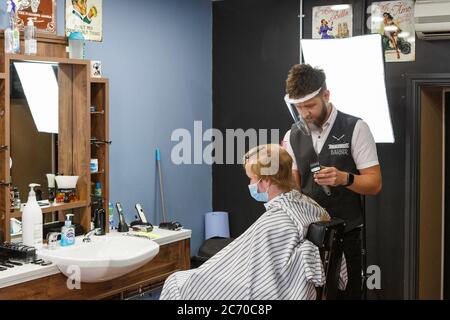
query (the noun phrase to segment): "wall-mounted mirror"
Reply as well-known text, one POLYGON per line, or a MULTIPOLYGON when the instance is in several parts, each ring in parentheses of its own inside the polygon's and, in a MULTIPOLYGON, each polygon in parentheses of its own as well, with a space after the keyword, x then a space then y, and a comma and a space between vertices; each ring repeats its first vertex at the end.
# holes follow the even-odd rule
POLYGON ((12 162, 11 173, 11 180, 13 188, 17 188, 22 203, 27 201, 30 182, 41 184, 42 198, 47 199, 48 193, 46 174, 51 173, 56 173, 58 166, 57 146, 59 125, 59 101, 58 78, 58 66, 50 63, 22 62, 13 62, 10 67, 11 81, 10 100, 11 106, 11 158, 12 162))

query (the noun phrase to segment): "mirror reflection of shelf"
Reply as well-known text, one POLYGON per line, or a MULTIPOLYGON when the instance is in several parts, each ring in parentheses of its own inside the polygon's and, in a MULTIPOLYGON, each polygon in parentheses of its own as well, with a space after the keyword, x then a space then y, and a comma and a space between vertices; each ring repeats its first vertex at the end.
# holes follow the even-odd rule
MULTIPOLYGON (((49 206, 43 207, 41 207, 43 215, 44 214, 49 213, 53 213, 55 212, 68 210, 82 208, 87 206, 87 201, 74 201, 76 202, 66 203, 56 203, 49 206)), ((22 218, 22 214, 19 209, 18 211, 17 209, 12 212, 11 211, 10 217, 13 218, 22 218)))
POLYGON ((92 175, 96 175, 103 174, 106 172, 103 170, 101 170, 97 172, 91 172, 92 175))

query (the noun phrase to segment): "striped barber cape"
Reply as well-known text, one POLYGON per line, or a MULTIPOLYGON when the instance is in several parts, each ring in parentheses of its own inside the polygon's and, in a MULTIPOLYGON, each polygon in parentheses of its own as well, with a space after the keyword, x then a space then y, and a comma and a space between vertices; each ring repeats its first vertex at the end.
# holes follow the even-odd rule
MULTIPOLYGON (((265 204, 267 211, 244 233, 198 268, 174 273, 166 280, 160 299, 165 300, 299 300, 316 299, 316 286, 323 286, 325 279, 323 267, 318 248, 310 242, 305 239, 308 227, 311 223, 319 221, 328 216, 327 212, 312 199, 295 190, 280 195, 265 204)), ((340 284, 341 288, 345 288, 347 280, 344 261, 340 284)))

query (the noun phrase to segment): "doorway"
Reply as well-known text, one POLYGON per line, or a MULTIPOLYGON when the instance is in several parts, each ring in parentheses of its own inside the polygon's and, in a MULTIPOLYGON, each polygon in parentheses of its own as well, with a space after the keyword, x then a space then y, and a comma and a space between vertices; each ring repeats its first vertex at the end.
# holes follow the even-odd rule
POLYGON ((445 220, 445 169, 446 133, 445 118, 446 88, 430 86, 422 88, 420 97, 421 101, 420 120, 420 189, 419 244, 419 299, 431 299, 436 300, 444 298, 444 280, 445 220))
POLYGON ((450 243, 449 239, 450 221, 450 202, 446 201, 450 180, 450 176, 446 164, 450 157, 446 155, 450 149, 446 145, 450 140, 450 118, 450 101, 449 97, 450 87, 450 74, 423 74, 407 75, 407 104, 406 123, 405 200, 404 220, 405 224, 404 243, 404 299, 448 299, 450 286, 449 280, 450 274, 450 243))
POLYGON ((444 199, 445 203, 445 212, 444 223, 445 227, 444 234, 444 297, 445 300, 450 300, 450 166, 446 166, 450 161, 450 89, 445 90, 444 104, 445 126, 445 163, 444 161, 445 169, 445 195, 444 199))

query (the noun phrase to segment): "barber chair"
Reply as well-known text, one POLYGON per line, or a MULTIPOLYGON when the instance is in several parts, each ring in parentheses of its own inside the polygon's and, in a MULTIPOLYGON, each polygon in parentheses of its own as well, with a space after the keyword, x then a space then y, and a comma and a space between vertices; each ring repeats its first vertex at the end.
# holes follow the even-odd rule
POLYGON ((333 300, 337 299, 339 289, 338 288, 343 252, 343 241, 345 226, 345 221, 337 218, 332 218, 331 221, 322 221, 313 223, 309 226, 306 238, 318 247, 319 249, 324 269, 326 281, 324 287, 317 287, 317 300, 333 300))

